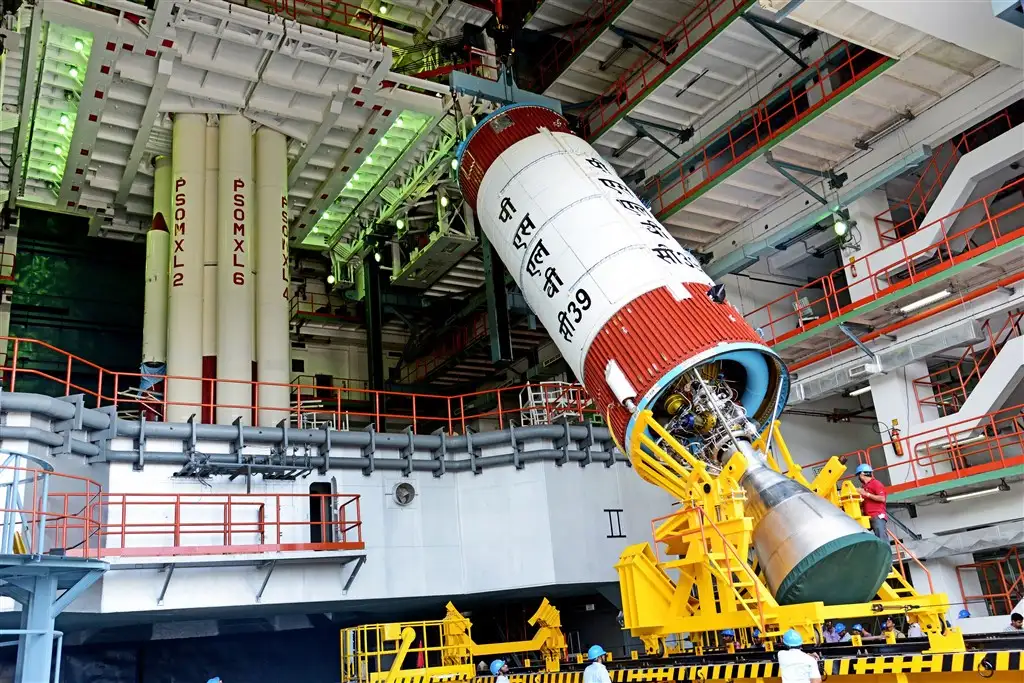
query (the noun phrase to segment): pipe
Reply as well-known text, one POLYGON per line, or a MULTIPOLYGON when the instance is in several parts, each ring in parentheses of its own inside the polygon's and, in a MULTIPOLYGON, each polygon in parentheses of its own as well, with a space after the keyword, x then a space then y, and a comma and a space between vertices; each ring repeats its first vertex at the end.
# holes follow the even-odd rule
POLYGON ((256 192, 256 264, 261 275, 256 280, 256 351, 258 387, 257 404, 258 408, 257 423, 263 426, 272 426, 290 417, 290 404, 289 273, 289 222, 287 184, 287 142, 284 135, 265 127, 258 130, 255 137, 256 192))
POLYGON ((146 235, 145 286, 143 330, 142 361, 145 365, 158 367, 166 363, 167 331, 167 302, 168 290, 170 235, 167 221, 170 216, 170 194, 171 170, 169 157, 159 155, 154 162, 154 192, 152 225, 146 235))
POLYGON ((253 298, 251 268, 251 233, 255 225, 253 220, 252 173, 253 152, 249 120, 238 113, 220 117, 217 225, 217 355, 216 422, 227 425, 239 419, 245 424, 251 424, 253 340, 253 298))
MULTIPOLYGON (((1024 279, 1024 271, 1002 279, 963 296, 949 300, 937 306, 867 334, 861 338, 861 342, 865 343, 881 336, 887 335, 901 328, 911 325, 1000 289, 1006 287, 1024 279)), ((792 372, 851 349, 855 346, 851 341, 832 347, 827 351, 820 353, 790 365, 790 371, 792 372)))
MULTIPOLYGON (((377 470, 403 471, 409 468, 417 472, 436 472, 440 470, 442 461, 435 459, 382 458, 376 457, 372 459, 373 468, 377 470)), ((586 452, 569 450, 567 455, 559 450, 539 450, 520 453, 519 463, 556 462, 566 458, 567 462, 584 463, 587 458, 586 452)), ((327 469, 348 470, 369 470, 372 460, 364 456, 351 457, 330 457, 327 463, 327 469)), ((185 454, 146 451, 145 464, 182 465, 190 460, 185 454)), ((512 454, 480 457, 475 459, 475 466, 480 469, 509 466, 515 462, 512 454)), ((106 462, 135 464, 139 462, 138 452, 134 451, 110 451, 104 454, 106 462)), ((467 459, 444 459, 444 471, 455 473, 472 471, 474 463, 467 459)), ((593 464, 606 464, 610 461, 629 463, 623 455, 611 451, 601 451, 590 454, 593 464)), ((207 455, 209 463, 237 467, 237 457, 226 455, 207 455)), ((324 456, 295 458, 305 466, 316 468, 324 466, 324 456)), ((287 467, 293 471, 301 466, 287 467)))
MULTIPOLYGON (((72 403, 47 396, 37 394, 16 392, 11 394, 5 392, 0 397, 0 410, 7 413, 18 412, 33 413, 41 415, 55 421, 74 420, 76 409, 72 403)), ((104 430, 110 428, 110 418, 106 413, 85 407, 82 411, 82 423, 84 428, 90 430, 104 430)))
MULTIPOLYGON (((245 444, 279 444, 284 442, 286 428, 288 444, 327 446, 327 430, 272 427, 244 427, 240 429, 245 444)), ((191 439, 192 427, 188 424, 161 423, 146 423, 145 432, 146 438, 191 439)), ((231 425, 212 425, 196 424, 195 429, 196 438, 202 440, 233 442, 238 440, 239 428, 231 425)), ((538 439, 553 440, 565 436, 565 427, 557 425, 517 427, 514 431, 516 440, 538 439)), ((330 445, 364 447, 371 445, 371 433, 366 431, 351 432, 330 430, 330 445)), ((484 447, 510 444, 511 438, 507 429, 472 435, 473 447, 484 447)), ((409 447, 409 436, 405 433, 375 433, 372 441, 379 447, 400 449, 409 447)), ((435 451, 441 448, 441 435, 412 435, 413 449, 435 451)), ((141 432, 140 422, 117 420, 115 437, 137 438, 141 432)), ((465 450, 468 438, 461 436, 445 437, 445 447, 449 450, 465 450)), ((569 426, 570 440, 579 441, 588 438, 586 426, 569 426)), ((611 439, 607 428, 593 428, 595 443, 609 443, 611 439)))
MULTIPOLYGON (((64 438, 60 435, 43 429, 32 427, 22 427, 0 426, 0 439, 24 440, 46 448, 56 448, 64 445, 64 438)), ((89 457, 99 456, 101 451, 98 445, 75 439, 69 439, 71 454, 89 457)))
POLYGON ((166 397, 168 402, 166 419, 175 422, 185 421, 202 402, 201 383, 195 379, 202 376, 203 286, 205 194, 205 160, 206 118, 200 114, 179 114, 174 117, 172 147, 172 189, 173 225, 171 233, 170 281, 168 299, 168 332, 166 397))

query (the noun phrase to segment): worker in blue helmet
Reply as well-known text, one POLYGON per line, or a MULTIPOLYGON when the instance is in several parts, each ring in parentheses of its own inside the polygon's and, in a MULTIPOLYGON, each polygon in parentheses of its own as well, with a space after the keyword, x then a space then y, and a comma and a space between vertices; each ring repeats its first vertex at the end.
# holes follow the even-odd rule
POLYGON ((846 626, 842 623, 835 623, 835 634, 839 637, 838 642, 842 643, 846 642, 850 642, 851 636, 849 632, 847 632, 846 626))
POLYGON ((966 609, 963 609, 959 611, 958 615, 958 619, 961 619, 970 618, 971 616, 970 612, 966 609))
POLYGON ((607 654, 603 647, 595 644, 590 647, 587 652, 588 660, 591 662, 584 671, 583 678, 583 683, 611 683, 611 679, 603 661, 607 654))
POLYGON ((508 668, 505 661, 500 659, 497 659, 492 661, 489 668, 492 675, 496 677, 496 683, 508 683, 508 668))
POLYGON ((887 493, 885 487, 873 475, 873 470, 870 464, 859 464, 855 471, 857 478, 862 484, 860 491, 862 499, 862 510, 864 515, 869 518, 870 529, 876 536, 888 544, 890 542, 887 531, 887 512, 886 503, 887 493))
POLYGON ((726 646, 735 643, 735 631, 732 629, 724 629, 720 634, 722 644, 726 646))
POLYGON ((789 629, 782 637, 783 648, 778 652, 779 672, 782 683, 820 683, 821 679, 816 655, 812 655, 802 651, 803 638, 795 629, 789 629))

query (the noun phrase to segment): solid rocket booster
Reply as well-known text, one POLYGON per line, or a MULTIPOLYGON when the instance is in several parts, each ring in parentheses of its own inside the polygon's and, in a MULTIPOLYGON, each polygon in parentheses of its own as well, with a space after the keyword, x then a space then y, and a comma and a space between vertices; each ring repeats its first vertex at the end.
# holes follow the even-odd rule
POLYGON ((760 427, 771 419, 774 405, 785 406, 789 386, 786 368, 730 303, 718 303, 708 295, 713 283, 693 256, 684 250, 590 145, 570 132, 567 121, 552 110, 534 105, 510 105, 494 112, 478 125, 459 149, 459 177, 465 199, 476 209, 482 228, 576 376, 582 381, 622 443, 635 413, 652 408, 683 373, 711 361, 728 362, 742 385, 740 401, 750 420, 760 427))
POLYGON ((784 364, 720 295, 695 258, 683 249, 591 146, 570 132, 567 120, 549 109, 533 105, 511 105, 494 112, 478 125, 459 149, 459 177, 464 197, 476 211, 482 228, 571 368, 587 389, 621 443, 628 444, 636 415, 645 410, 665 414, 670 399, 683 383, 696 388, 690 395, 740 431, 707 433, 713 452, 732 453, 734 444, 747 454, 747 470, 739 483, 748 497, 747 511, 754 520, 753 545, 769 587, 780 604, 811 602, 846 604, 871 600, 891 568, 890 547, 832 504, 770 468, 748 443, 785 406, 790 382, 784 364), (716 390, 709 392, 701 377, 707 365, 716 390))

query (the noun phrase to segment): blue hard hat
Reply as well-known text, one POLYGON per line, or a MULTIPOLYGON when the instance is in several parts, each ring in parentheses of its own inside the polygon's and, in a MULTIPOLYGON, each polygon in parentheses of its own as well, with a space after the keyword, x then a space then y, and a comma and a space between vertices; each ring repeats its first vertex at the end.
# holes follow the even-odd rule
POLYGON ((726 629, 721 632, 721 636, 726 636, 735 637, 735 633, 733 629, 726 629))
POLYGON ((846 631, 846 627, 843 623, 839 622, 834 624, 834 629, 836 633, 838 633, 846 631))
POLYGON ((215 677, 208 680, 207 683, 222 683, 221 678, 219 677, 215 677))
POLYGON ((861 624, 855 624, 852 628, 851 630, 856 631, 863 631, 863 628, 861 624))
POLYGON ((789 629, 784 634, 782 638, 783 644, 789 647, 800 647, 803 643, 803 638, 795 629, 789 629))
POLYGON ((970 612, 966 609, 961 609, 957 617, 961 619, 966 618, 970 618, 971 616, 970 612))
POLYGON ((755 627, 752 632, 753 636, 753 637, 757 638, 760 637, 761 633, 759 629, 755 627))
POLYGON ((497 676, 502 668, 506 665, 504 660, 496 659, 491 662, 490 666, 490 670, 491 674, 497 676))
POLYGON ((603 647, 597 644, 590 646, 587 653, 588 659, 592 661, 597 659, 607 654, 603 647))
POLYGON ((871 465, 867 464, 859 464, 854 473, 858 475, 864 473, 872 473, 872 469, 871 465))

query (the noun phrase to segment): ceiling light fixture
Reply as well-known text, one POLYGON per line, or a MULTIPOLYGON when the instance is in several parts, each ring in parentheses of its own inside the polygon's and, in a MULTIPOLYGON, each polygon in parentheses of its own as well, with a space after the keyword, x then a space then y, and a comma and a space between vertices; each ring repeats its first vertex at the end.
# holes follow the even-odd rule
POLYGON ((63 151, 60 145, 55 145, 53 149, 54 153, 59 156, 60 155, 62 155, 63 151))
POLYGON ((374 252, 374 260, 378 263, 380 263, 382 258, 380 253, 378 252, 374 252))
POLYGON ((941 291, 925 297, 902 307, 900 310, 904 313, 909 313, 944 299, 951 295, 951 291, 947 289, 941 291))
POLYGON ((74 49, 79 52, 82 52, 84 49, 84 42, 81 40, 75 40, 73 46, 74 44, 74 49))
POLYGON ((398 230, 403 230, 405 226, 405 223, 403 219, 398 219, 396 222, 396 226, 398 230))
POLYGON ((440 199, 440 203, 441 207, 447 207, 449 203, 449 201, 446 195, 442 195, 440 199))
POLYGON ((70 120, 68 116, 66 114, 62 114, 60 117, 59 121, 61 125, 67 126, 68 125, 70 120))
POLYGON ((326 279, 328 285, 334 285, 336 281, 336 279, 334 275, 329 273, 326 279))
POLYGON ((382 137, 380 141, 380 143, 382 146, 386 146, 388 145, 388 141, 387 137, 382 137))
POLYGON ((389 9, 387 5, 382 4, 379 8, 379 12, 382 16, 387 14, 389 9))
POLYGON ((79 73, 77 68, 73 66, 69 68, 69 74, 72 79, 77 79, 79 73))
POLYGON ((850 391, 848 395, 851 397, 854 397, 862 395, 871 391, 870 385, 850 391))
POLYGON ((993 493, 1010 491, 1010 487, 1005 481, 1001 481, 999 486, 985 489, 958 494, 949 495, 943 492, 941 496, 941 502, 946 503, 988 495, 993 493))
POLYGON ((60 135, 65 135, 67 131, 66 127, 63 125, 59 125, 57 128, 57 133, 60 135))
POLYGON ((49 167, 50 172, 54 174, 58 173, 59 170, 57 166, 53 164, 52 163, 49 167))

